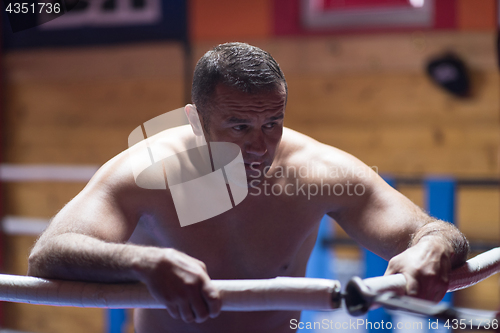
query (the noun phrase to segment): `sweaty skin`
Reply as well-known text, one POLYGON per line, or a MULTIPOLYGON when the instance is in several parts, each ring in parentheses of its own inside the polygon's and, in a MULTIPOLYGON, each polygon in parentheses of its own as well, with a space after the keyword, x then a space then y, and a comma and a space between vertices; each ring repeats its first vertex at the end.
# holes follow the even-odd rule
MULTIPOLYGON (((246 166, 249 194, 243 202, 231 210, 207 220, 184 227, 180 226, 169 190, 146 190, 136 186, 126 152, 119 154, 104 165, 81 192, 59 212, 36 244, 29 259, 29 274, 43 277, 99 281, 141 281, 146 283, 152 295, 165 304, 167 310, 136 309, 134 317, 136 333, 173 332, 291 332, 290 319, 300 319, 300 313, 283 311, 239 312, 220 312, 221 302, 217 291, 211 283, 211 279, 251 279, 281 276, 304 276, 307 262, 316 239, 319 221, 327 213, 362 245, 390 261, 388 273, 402 272, 408 278, 408 293, 427 299, 441 298, 444 294, 450 269, 465 261, 467 244, 460 232, 449 224, 432 219, 401 194, 389 186, 370 168, 349 154, 283 127, 286 99, 284 88, 274 92, 249 95, 224 86, 218 86, 210 116, 208 140, 232 142, 240 146, 246 166), (326 169, 326 173, 304 174, 304 166, 314 171, 326 169)), ((160 133, 155 138, 165 149, 180 152, 202 132, 194 123, 175 129, 168 138, 160 133)), ((187 105, 188 118, 192 119, 195 106, 187 105)))

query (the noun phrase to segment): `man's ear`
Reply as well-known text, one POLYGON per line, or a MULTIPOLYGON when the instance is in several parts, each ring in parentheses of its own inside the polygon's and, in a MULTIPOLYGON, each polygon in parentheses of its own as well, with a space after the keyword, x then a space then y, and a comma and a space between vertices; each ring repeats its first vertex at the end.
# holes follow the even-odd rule
POLYGON ((185 111, 189 122, 195 135, 198 136, 204 136, 203 128, 200 119, 198 112, 195 105, 191 104, 187 104, 185 107, 185 111))

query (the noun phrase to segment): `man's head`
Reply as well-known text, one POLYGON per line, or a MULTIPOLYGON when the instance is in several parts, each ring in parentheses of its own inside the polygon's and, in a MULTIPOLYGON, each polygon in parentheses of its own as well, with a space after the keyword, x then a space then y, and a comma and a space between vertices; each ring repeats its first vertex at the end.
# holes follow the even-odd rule
POLYGON ((241 43, 228 43, 222 44, 207 52, 198 62, 194 74, 192 90, 192 99, 201 118, 207 140, 232 142, 240 146, 247 168, 247 173, 256 173, 249 168, 251 163, 255 164, 254 169, 262 169, 272 163, 277 148, 280 141, 283 127, 283 120, 287 96, 287 86, 283 73, 276 62, 270 54, 256 47, 241 43))
POLYGON ((259 48, 245 43, 234 42, 230 43, 221 44, 209 51, 198 61, 194 71, 191 96, 194 104, 195 104, 204 124, 205 131, 209 134, 210 115, 216 107, 213 102, 214 93, 218 85, 223 85, 237 91, 253 95, 279 90, 284 88, 287 94, 287 84, 283 73, 274 59, 269 53, 259 48))

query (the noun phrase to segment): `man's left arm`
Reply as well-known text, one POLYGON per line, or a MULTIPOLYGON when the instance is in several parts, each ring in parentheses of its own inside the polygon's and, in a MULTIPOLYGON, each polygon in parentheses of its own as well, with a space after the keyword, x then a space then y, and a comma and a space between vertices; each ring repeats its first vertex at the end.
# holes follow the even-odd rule
POLYGON ((466 261, 469 248, 467 240, 453 224, 432 218, 402 194, 390 186, 374 171, 356 158, 344 152, 329 147, 321 155, 325 164, 344 170, 338 178, 330 179, 331 186, 338 184, 348 189, 358 187, 358 191, 344 192, 341 196, 333 195, 329 198, 332 204, 328 214, 354 239, 371 251, 390 261, 386 274, 403 273, 407 280, 407 294, 421 298, 439 301, 447 291, 449 274, 452 268, 458 267, 466 261))

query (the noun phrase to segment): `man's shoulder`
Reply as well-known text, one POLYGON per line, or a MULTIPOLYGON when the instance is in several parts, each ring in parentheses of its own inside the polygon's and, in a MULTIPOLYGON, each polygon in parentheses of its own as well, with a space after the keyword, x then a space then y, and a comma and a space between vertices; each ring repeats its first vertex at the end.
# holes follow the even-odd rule
POLYGON ((327 144, 322 143, 314 139, 309 136, 294 130, 284 127, 280 153, 280 158, 284 164, 302 164, 307 162, 307 161, 320 163, 324 162, 333 163, 348 163, 353 156, 340 149, 327 144))
POLYGON ((279 155, 280 160, 286 161, 290 163, 296 159, 299 159, 305 157, 313 151, 319 149, 321 143, 314 139, 304 134, 286 127, 283 130, 283 134, 282 139, 280 144, 279 155))
POLYGON ((317 181, 326 181, 323 175, 327 174, 328 181, 334 183, 338 181, 353 181, 366 183, 369 180, 376 179, 375 174, 379 170, 375 167, 370 167, 353 155, 338 148, 320 142, 306 135, 290 129, 285 129, 283 135, 283 141, 284 145, 278 161, 275 165, 276 170, 292 168, 298 170, 309 171, 307 179, 312 182, 317 181))
POLYGON ((97 172, 93 179, 106 184, 108 188, 115 187, 125 187, 140 189, 136 184, 136 178, 141 172, 167 157, 185 151, 194 146, 194 136, 190 130, 189 126, 180 126, 154 135, 131 146, 127 149, 121 152, 106 162, 97 172))

